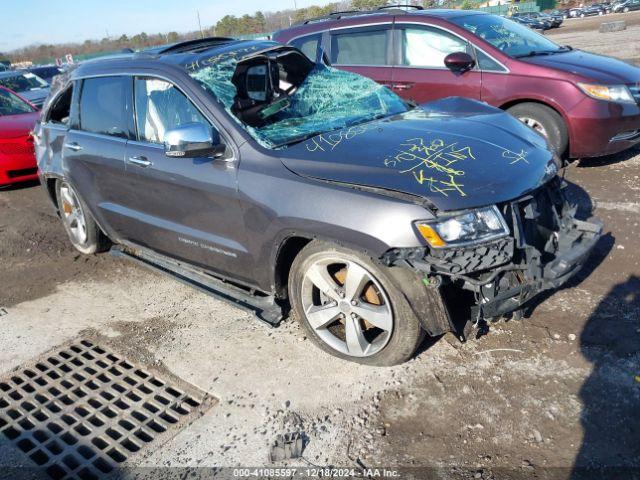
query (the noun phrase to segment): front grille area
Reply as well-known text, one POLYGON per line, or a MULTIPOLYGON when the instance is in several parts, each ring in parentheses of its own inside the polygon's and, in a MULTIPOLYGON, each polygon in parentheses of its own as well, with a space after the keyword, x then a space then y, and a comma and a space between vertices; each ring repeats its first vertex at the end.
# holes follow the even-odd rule
POLYGON ((22 169, 16 170, 9 170, 6 175, 10 178, 16 178, 23 177, 28 175, 32 175, 37 173, 37 167, 33 167, 33 168, 22 169))
POLYGON ((112 352, 87 340, 81 340, 47 353, 38 360, 0 380, 0 433, 24 453, 53 479, 79 478, 84 479, 104 478, 130 457, 144 449, 157 438, 184 425, 212 403, 210 397, 189 385, 178 386, 112 352))

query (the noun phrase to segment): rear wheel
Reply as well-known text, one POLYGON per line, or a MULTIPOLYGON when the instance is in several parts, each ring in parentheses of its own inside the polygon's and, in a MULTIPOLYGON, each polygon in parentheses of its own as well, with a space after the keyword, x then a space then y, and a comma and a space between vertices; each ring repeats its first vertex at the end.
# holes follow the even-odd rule
POLYGON ((424 337, 424 332, 405 298, 388 277, 383 268, 376 265, 368 258, 355 252, 328 243, 316 241, 306 246, 294 260, 289 281, 289 296, 296 317, 313 341, 322 349, 338 357, 363 364, 383 366, 401 363, 410 358, 424 337))
POLYGON ((107 250, 110 244, 109 240, 100 229, 88 211, 87 207, 82 201, 72 186, 67 181, 59 181, 56 185, 56 194, 57 202, 63 224, 71 242, 76 249, 82 253, 87 254, 91 254, 101 252, 107 250))
POLYGON ((568 134, 566 124, 560 115, 552 109, 542 104, 530 102, 524 102, 507 109, 507 112, 518 119, 538 133, 547 139, 548 143, 556 152, 559 156, 563 156, 568 146, 568 134))

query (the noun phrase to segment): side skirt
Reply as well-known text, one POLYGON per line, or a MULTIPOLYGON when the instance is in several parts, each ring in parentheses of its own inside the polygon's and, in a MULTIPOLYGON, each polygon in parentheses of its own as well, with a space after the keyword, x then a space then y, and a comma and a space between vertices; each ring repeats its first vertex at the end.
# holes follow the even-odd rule
POLYGON ((183 283, 196 288, 205 293, 232 304, 241 309, 252 312, 262 321, 273 327, 278 326, 284 316, 283 307, 277 304, 273 296, 261 296, 215 277, 190 265, 162 255, 144 248, 132 248, 119 245, 111 247, 110 253, 114 256, 126 258, 146 267, 167 275, 183 283))

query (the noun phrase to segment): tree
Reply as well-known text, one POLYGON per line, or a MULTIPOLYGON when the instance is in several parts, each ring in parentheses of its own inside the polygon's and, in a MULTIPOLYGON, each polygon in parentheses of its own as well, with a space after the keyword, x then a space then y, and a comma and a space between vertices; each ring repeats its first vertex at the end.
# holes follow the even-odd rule
POLYGON ((178 42, 180 38, 178 33, 174 31, 172 31, 167 34, 167 42, 170 43, 176 43, 178 42))
POLYGON ((461 9, 466 10, 470 10, 474 8, 474 7, 470 0, 464 0, 462 4, 461 5, 461 9))
POLYGON ((379 7, 388 5, 388 0, 352 0, 351 3, 352 8, 356 10, 373 10, 379 7))

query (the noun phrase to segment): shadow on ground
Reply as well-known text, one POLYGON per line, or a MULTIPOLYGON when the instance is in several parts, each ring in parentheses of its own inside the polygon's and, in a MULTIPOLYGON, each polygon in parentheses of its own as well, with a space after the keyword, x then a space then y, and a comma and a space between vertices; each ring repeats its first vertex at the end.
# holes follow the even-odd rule
POLYGON ((640 364, 640 277, 632 276, 626 281, 614 286, 602 300, 590 316, 580 337, 580 349, 585 358, 593 364, 593 370, 580 389, 579 396, 583 404, 581 419, 583 431, 583 441, 574 465, 572 479, 636 479, 640 478, 640 364))

